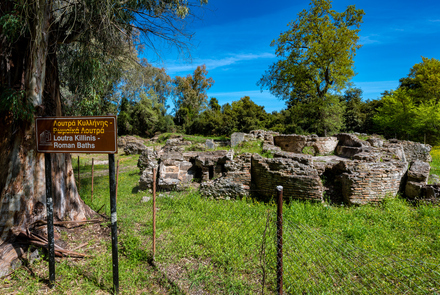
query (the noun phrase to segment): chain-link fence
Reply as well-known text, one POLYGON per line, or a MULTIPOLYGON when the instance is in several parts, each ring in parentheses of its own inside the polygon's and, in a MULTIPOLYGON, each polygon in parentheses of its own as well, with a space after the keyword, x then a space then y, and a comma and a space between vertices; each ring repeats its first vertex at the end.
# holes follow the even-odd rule
POLYGON ((334 235, 329 235, 320 228, 301 223, 292 218, 295 213, 292 207, 276 203, 278 198, 282 201, 282 188, 273 188, 273 202, 259 203, 255 199, 227 200, 218 200, 204 198, 195 192, 179 192, 159 190, 155 193, 155 200, 147 200, 146 233, 151 236, 151 244, 145 246, 155 251, 152 256, 156 266, 170 282, 184 292, 190 294, 376 294, 440 294, 440 268, 438 264, 406 259, 393 255, 383 255, 371 250, 361 249, 334 235), (279 214, 283 207, 285 212, 279 214))
POLYGON ((440 294, 440 268, 438 264, 434 264, 402 258, 394 255, 384 256, 372 250, 368 251, 356 247, 342 240, 325 235, 318 229, 302 224, 298 224, 284 219, 284 260, 285 264, 284 279, 285 292, 289 294, 322 294, 327 293, 350 294, 440 294))

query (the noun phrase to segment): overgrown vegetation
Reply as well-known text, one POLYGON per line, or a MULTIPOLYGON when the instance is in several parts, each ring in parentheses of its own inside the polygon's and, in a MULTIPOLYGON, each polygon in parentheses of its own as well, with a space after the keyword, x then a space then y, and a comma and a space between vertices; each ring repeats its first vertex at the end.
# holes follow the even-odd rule
MULTIPOLYGON (((151 197, 150 193, 139 190, 137 186, 139 175, 136 166, 138 155, 120 155, 120 169, 118 195, 118 215, 121 294, 176 294, 197 292, 201 290, 218 294, 253 294, 261 292, 264 277, 266 293, 273 293, 276 287, 275 276, 276 255, 275 246, 275 235, 276 207, 273 201, 266 203, 259 202, 257 197, 238 200, 211 200, 203 198, 196 192, 158 192, 157 207, 157 252, 152 265, 152 201, 140 202, 144 196, 151 197)), ((361 294, 385 291, 398 292, 407 287, 415 294, 424 293, 409 282, 416 282, 417 286, 432 279, 433 288, 438 288, 434 275, 430 270, 440 263, 440 215, 438 206, 427 204, 413 205, 398 197, 387 199, 379 205, 353 206, 337 206, 292 200, 284 205, 284 239, 285 289, 295 293, 304 290, 311 292, 353 290, 361 294), (367 284, 361 280, 344 281, 356 266, 358 278, 373 280, 367 284), (384 273, 393 278, 392 284, 383 277, 384 273), (321 279, 317 281, 310 281, 310 276, 321 279)), ((64 294, 68 292, 90 294, 98 292, 110 293, 112 285, 110 232, 106 231, 107 237, 92 237, 83 251, 93 256, 82 260, 64 260, 57 262, 57 285, 52 294, 64 294)), ((95 162, 108 160, 106 155, 80 155, 81 197, 94 209, 110 215, 107 165, 95 165, 94 194, 93 202, 90 197, 91 185, 91 157, 95 158, 95 162)), ((34 293, 44 288, 47 277, 47 262, 43 259, 21 268, 1 281, 0 292, 10 293, 11 289, 23 293, 34 293)), ((440 174, 440 160, 439 147, 434 147, 433 153, 432 173, 440 174)), ((73 160, 75 175, 77 170, 75 156, 73 160)), ((108 224, 102 223, 104 230, 108 224)))

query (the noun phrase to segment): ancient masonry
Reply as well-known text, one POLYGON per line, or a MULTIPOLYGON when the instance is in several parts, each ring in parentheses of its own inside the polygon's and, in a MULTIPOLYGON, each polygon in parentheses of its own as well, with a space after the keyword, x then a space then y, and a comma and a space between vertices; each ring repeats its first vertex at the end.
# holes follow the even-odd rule
MULTIPOLYGON (((325 197, 352 204, 363 204, 380 201, 387 196, 394 196, 399 192, 410 198, 437 197, 440 191, 440 187, 436 185, 427 185, 431 159, 430 154, 431 146, 408 141, 384 140, 377 137, 370 137, 365 141, 352 134, 339 134, 334 137, 319 137, 315 135, 304 136, 300 135, 281 135, 275 132, 257 130, 247 133, 232 133, 230 145, 235 146, 244 141, 261 140, 264 152, 270 153, 273 157, 267 158, 257 154, 246 154, 234 155, 234 150, 203 151, 205 152, 184 151, 184 147, 190 144, 181 138, 169 139, 163 148, 138 148, 142 153, 138 163, 141 173, 139 184, 141 189, 151 189, 153 179, 152 168, 158 168, 157 182, 160 189, 181 189, 196 184, 203 195, 215 198, 234 198, 248 195, 252 192, 263 197, 272 197, 277 184, 284 186, 284 198, 316 200, 321 202, 325 197)), ((218 143, 208 140, 206 145, 212 150, 218 143)))

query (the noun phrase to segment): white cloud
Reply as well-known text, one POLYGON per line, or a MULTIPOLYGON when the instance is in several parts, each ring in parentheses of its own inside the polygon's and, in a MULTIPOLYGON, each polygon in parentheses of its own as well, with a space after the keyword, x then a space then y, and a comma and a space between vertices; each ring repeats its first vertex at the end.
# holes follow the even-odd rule
POLYGON ((253 60, 262 59, 275 58, 275 55, 272 53, 265 52, 258 54, 235 54, 218 59, 199 59, 194 61, 190 64, 173 64, 166 66, 168 73, 172 74, 176 73, 194 71, 197 66, 202 64, 206 65, 208 71, 210 70, 227 66, 242 62, 253 60))
POLYGON ((371 34, 373 35, 364 36, 360 36, 359 43, 359 44, 363 45, 374 44, 382 43, 374 38, 378 36, 377 34, 371 34))

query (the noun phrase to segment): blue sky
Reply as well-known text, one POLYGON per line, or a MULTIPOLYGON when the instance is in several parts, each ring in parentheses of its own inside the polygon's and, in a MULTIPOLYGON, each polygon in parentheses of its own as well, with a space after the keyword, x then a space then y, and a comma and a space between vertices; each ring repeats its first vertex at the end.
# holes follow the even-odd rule
MULTIPOLYGON (((189 29, 196 34, 192 40, 191 61, 182 57, 173 50, 162 49, 161 60, 154 65, 166 68, 170 77, 191 75, 198 65, 206 64, 208 75, 215 80, 215 84, 208 92, 208 97, 216 97, 221 104, 238 100, 247 94, 254 102, 265 107, 266 112, 278 111, 285 108, 285 103, 270 94, 268 90, 261 92, 257 82, 268 68, 276 59, 274 54, 275 48, 270 46, 271 41, 277 38, 280 33, 288 30, 287 23, 296 19, 299 12, 309 7, 309 1, 302 0, 298 1, 277 0, 273 1, 227 0, 210 0, 205 10, 199 15, 203 18, 190 24, 189 29)), ((422 61, 421 56, 440 59, 440 2, 432 0, 409 1, 405 0, 398 1, 392 0, 379 1, 375 0, 334 0, 332 8, 339 12, 345 10, 348 5, 353 5, 365 11, 360 34, 360 43, 364 46, 357 51, 355 59, 355 70, 357 74, 352 80, 354 86, 363 89, 363 99, 377 99, 384 90, 396 89, 399 79, 408 75, 410 69, 413 65, 422 61)), ((145 51, 144 56, 151 60, 158 60, 145 51)))

